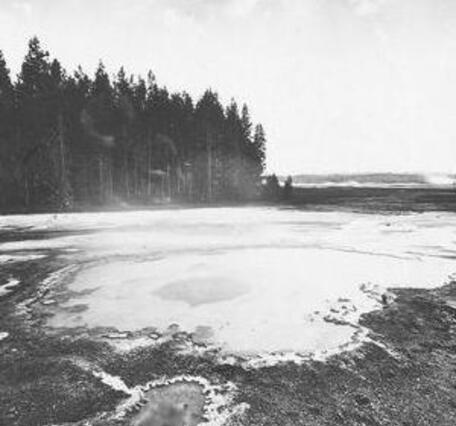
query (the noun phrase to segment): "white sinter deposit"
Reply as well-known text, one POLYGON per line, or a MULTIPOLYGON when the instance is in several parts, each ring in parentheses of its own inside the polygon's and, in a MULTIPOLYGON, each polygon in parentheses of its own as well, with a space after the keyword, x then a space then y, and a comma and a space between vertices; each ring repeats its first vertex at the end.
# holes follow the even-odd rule
POLYGON ((388 288, 397 286, 432 287, 443 285, 456 269, 454 259, 456 255, 456 215, 448 213, 432 213, 397 215, 378 215, 341 212, 310 212, 287 209, 246 207, 128 212, 1 217, 0 226, 17 227, 32 225, 32 230, 85 231, 48 239, 5 243, 0 245, 0 254, 6 255, 12 250, 52 248, 68 249, 65 255, 70 263, 81 265, 79 271, 68 285, 72 298, 52 311, 56 313, 49 321, 50 326, 113 326, 122 331, 154 327, 162 331, 176 323, 182 331, 202 333, 207 341, 224 347, 226 353, 254 354, 275 352, 302 353, 332 351, 350 341, 357 329, 322 319, 345 299, 350 307, 350 322, 355 324, 361 313, 379 306, 360 286, 388 288), (86 309, 67 309, 76 305, 86 305, 86 309))

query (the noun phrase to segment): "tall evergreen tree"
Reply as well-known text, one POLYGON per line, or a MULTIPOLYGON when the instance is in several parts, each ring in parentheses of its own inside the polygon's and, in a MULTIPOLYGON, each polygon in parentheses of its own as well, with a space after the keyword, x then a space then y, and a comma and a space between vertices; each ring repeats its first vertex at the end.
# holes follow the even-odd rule
POLYGON ((197 141, 196 150, 194 158, 194 171, 198 188, 203 200, 211 202, 220 197, 221 185, 221 169, 220 165, 222 134, 223 136, 224 111, 217 94, 211 90, 207 90, 198 102, 195 108, 195 117, 197 133, 196 135, 197 141))
POLYGON ((58 142, 59 98, 58 90, 63 74, 57 62, 50 64, 49 53, 42 48, 38 39, 35 37, 30 40, 27 54, 22 65, 17 84, 18 114, 18 138, 22 154, 23 186, 24 202, 27 208, 31 205, 56 208, 59 203, 59 173, 56 168, 55 151, 55 146, 58 142))
POLYGON ((90 90, 89 101, 86 110, 84 124, 92 145, 92 151, 91 166, 93 182, 97 183, 94 187, 93 197, 101 202, 107 202, 111 201, 113 194, 113 178, 112 149, 115 144, 115 136, 114 131, 116 126, 115 113, 115 104, 114 93, 109 76, 105 69, 104 64, 100 62, 96 71, 94 80, 90 90))
POLYGON ((7 67, 6 61, 2 51, 0 51, 0 112, 2 120, 3 125, 0 129, 0 136, 4 136, 7 129, 5 126, 7 124, 12 125, 11 119, 13 118, 14 110, 14 90, 13 85, 11 81, 10 75, 10 71, 7 67))
POLYGON ((260 174, 263 172, 265 166, 266 154, 266 137, 265 132, 263 127, 259 122, 255 127, 253 142, 253 151, 256 156, 255 163, 258 168, 257 172, 260 174))
POLYGON ((0 50, 0 181, 4 184, 0 191, 0 207, 5 207, 11 203, 16 203, 20 200, 15 199, 18 193, 18 161, 19 151, 14 136, 15 102, 14 89, 10 77, 10 72, 7 67, 5 59, 2 52, 0 50))
POLYGON ((252 124, 249 110, 247 105, 243 104, 241 116, 241 123, 242 133, 243 143, 246 147, 247 146, 251 143, 252 131, 252 124))
POLYGON ((233 99, 226 110, 225 131, 224 136, 225 138, 223 146, 224 172, 224 181, 225 193, 229 198, 236 199, 241 196, 242 182, 241 178, 243 149, 242 147, 243 141, 243 132, 242 123, 237 104, 233 99))

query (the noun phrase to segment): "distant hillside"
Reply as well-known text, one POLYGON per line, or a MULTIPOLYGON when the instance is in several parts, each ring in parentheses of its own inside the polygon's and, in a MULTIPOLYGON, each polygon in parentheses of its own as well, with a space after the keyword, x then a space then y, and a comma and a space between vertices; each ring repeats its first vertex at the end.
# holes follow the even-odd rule
MULTIPOLYGON (((444 174, 428 174, 384 173, 364 173, 362 174, 302 174, 292 176, 294 186, 351 186, 374 187, 390 186, 399 187, 413 187, 417 186, 421 187, 428 186, 451 186, 455 185, 456 179, 456 175, 444 174)), ((286 177, 280 177, 279 179, 282 183, 286 177)))

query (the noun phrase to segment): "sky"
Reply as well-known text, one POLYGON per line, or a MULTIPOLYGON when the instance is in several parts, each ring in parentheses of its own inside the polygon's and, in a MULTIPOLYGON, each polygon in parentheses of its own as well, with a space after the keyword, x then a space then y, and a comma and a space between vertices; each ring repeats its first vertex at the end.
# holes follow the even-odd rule
POLYGON ((101 58, 112 74, 123 64, 130 73, 145 75, 150 68, 155 74, 159 83, 177 91, 185 90, 197 98, 209 87, 217 91, 225 104, 233 97, 240 103, 248 103, 254 120, 262 122, 268 135, 267 169, 275 173, 383 172, 456 172, 456 2, 452 0, 0 0, 0 46, 13 73, 17 73, 26 51, 27 39, 36 34, 46 49, 72 71, 80 64, 89 72, 93 72, 101 58))

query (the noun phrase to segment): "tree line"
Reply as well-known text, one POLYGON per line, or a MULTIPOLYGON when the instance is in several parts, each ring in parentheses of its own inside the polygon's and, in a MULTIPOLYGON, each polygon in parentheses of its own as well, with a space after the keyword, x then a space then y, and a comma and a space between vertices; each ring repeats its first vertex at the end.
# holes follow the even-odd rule
POLYGON ((123 67, 111 78, 101 61, 92 79, 80 66, 73 74, 68 74, 57 59, 52 59, 36 37, 29 41, 28 50, 16 80, 12 79, 4 57, 0 50, 0 207, 3 211, 14 209, 70 209, 77 205, 86 206, 122 203, 147 203, 169 200, 196 202, 207 202, 250 199, 257 196, 264 167, 266 137, 261 123, 253 126, 247 105, 240 106, 233 100, 225 108, 221 103, 216 92, 208 90, 195 102, 188 93, 171 93, 164 87, 159 86, 152 72, 147 73, 147 78, 128 76, 123 67))

